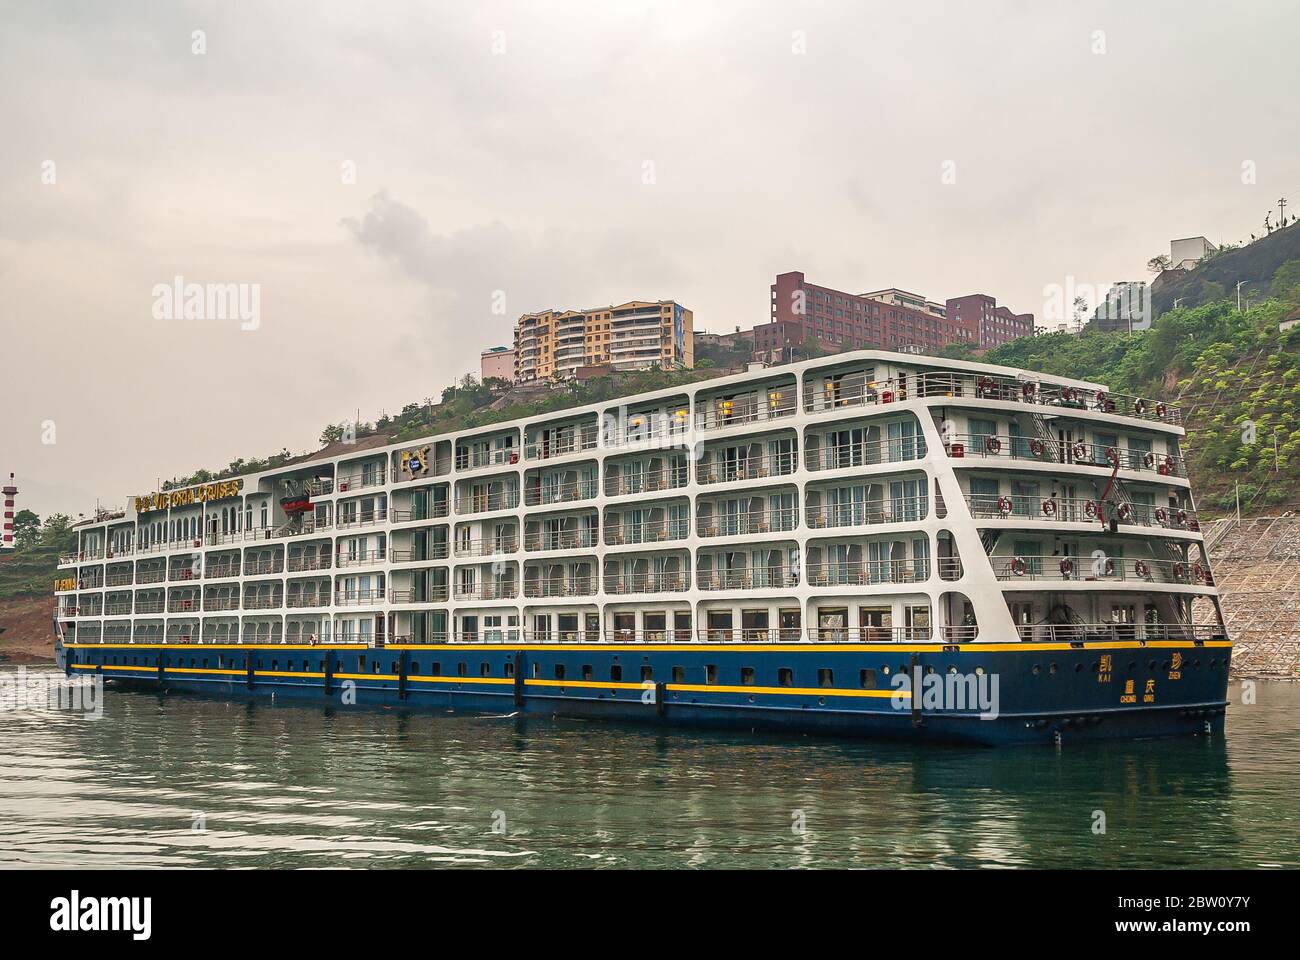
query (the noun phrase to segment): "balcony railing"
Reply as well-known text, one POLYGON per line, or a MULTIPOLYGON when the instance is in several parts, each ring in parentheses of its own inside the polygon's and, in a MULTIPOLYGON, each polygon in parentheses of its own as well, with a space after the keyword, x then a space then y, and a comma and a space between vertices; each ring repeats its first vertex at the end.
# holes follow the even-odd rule
POLYGON ((530 442, 525 448, 525 458, 529 460, 544 460, 593 449, 598 446, 597 431, 593 428, 589 431, 585 431, 579 436, 569 436, 553 440, 545 444, 539 441, 530 442))
POLYGON ((929 497, 917 497, 861 501, 846 503, 808 505, 805 509, 807 525, 814 529, 894 523, 915 523, 927 518, 929 510, 929 497))
POLYGON ((980 519, 1022 519, 1053 522, 1099 523, 1103 511, 1106 520, 1114 519, 1121 525, 1138 526, 1195 532, 1200 530, 1199 518, 1194 511, 1136 503, 1105 504, 1100 506, 1095 500, 1074 498, 1043 498, 1020 496, 967 495, 966 499, 973 517, 980 519))
POLYGON ((689 522, 683 518, 682 520, 634 523, 606 523, 604 527, 604 538, 607 545, 616 546, 667 542, 684 539, 689 535, 689 522))
POLYGON ((135 614, 149 614, 162 613, 164 609, 164 602, 161 600, 137 600, 135 604, 135 614))
POLYGON ((730 459, 712 456, 706 452, 705 458, 698 463, 696 470, 697 482, 703 485, 734 482, 788 475, 796 472, 797 458, 793 452, 730 459))
POLYGON ((488 450, 472 450, 461 448, 456 451, 455 460, 455 470, 466 470, 501 465, 513 465, 519 463, 519 454, 515 449, 511 448, 488 450))
POLYGON ((684 487, 688 482, 688 469, 684 463, 675 467, 669 467, 643 473, 623 473, 617 476, 606 476, 604 487, 606 496, 619 496, 652 493, 684 487))
POLYGON ((250 559, 245 561, 244 567, 245 575, 250 576, 282 573, 283 561, 279 558, 273 559, 250 559))
POLYGON ((390 512, 393 523, 417 522, 421 521, 446 518, 449 513, 448 501, 438 500, 424 507, 404 509, 394 509, 390 512))
POLYGON ((762 510, 731 514, 720 514, 716 512, 710 515, 697 517, 697 536, 708 538, 790 531, 798 526, 798 511, 792 508, 777 510, 762 510))
POLYGON ((929 579, 930 563, 927 559, 895 560, 844 562, 831 561, 808 564, 808 581, 811 586, 853 586, 873 584, 906 583, 922 583, 929 579))
POLYGON ((596 496, 597 485, 594 479, 550 485, 543 484, 539 487, 529 487, 525 494, 525 505, 534 506, 576 502, 592 499, 596 496))
POLYGON ((456 600, 483 601, 491 600, 512 599, 518 594, 516 584, 512 581, 491 583, 457 584, 454 591, 456 600))
POLYGON ((119 586, 132 584, 134 579, 132 573, 117 573, 108 575, 105 579, 106 586, 119 586))
POLYGON ((454 552, 457 557, 475 557, 490 556, 517 552, 517 541, 514 536, 472 539, 467 541, 456 540, 454 552))
POLYGON ((565 550, 587 548, 595 546, 597 538, 596 528, 592 527, 584 529, 552 531, 533 531, 525 534, 525 550, 530 551, 565 550))
POLYGON ((434 542, 422 550, 410 549, 394 549, 390 551, 391 562, 398 563, 447 560, 449 554, 449 548, 447 542, 434 542))
POLYGON ((1167 561, 1098 557, 1055 557, 1019 556, 995 561, 994 565, 997 578, 1003 581, 1028 581, 1125 582, 1213 586, 1214 582, 1209 568, 1198 562, 1167 561))
POLYGON ((1160 476, 1187 477, 1184 458, 1149 451, 1126 449, 1080 441, 1070 444, 1062 444, 1056 440, 1033 437, 1001 437, 983 434, 955 434, 949 438, 946 447, 949 456, 955 459, 1008 459, 1049 463, 1069 463, 1113 469, 1113 457, 1118 457, 1120 469, 1133 471, 1152 472, 1160 476))
POLYGON ((327 569, 331 569, 331 557, 327 555, 310 554, 298 556, 290 556, 287 562, 287 571, 292 572, 298 572, 327 569))
POLYGON ((706 431, 778 420, 794 415, 797 411, 796 387, 791 384, 776 395, 750 394, 723 401, 701 401, 709 405, 697 408, 695 421, 697 429, 706 431))
POLYGON ((109 603, 104 606, 104 613, 106 616, 129 615, 132 611, 132 605, 130 601, 109 603))
POLYGON ((685 592, 688 588, 688 577, 683 574, 674 572, 641 574, 629 576, 606 575, 604 581, 606 593, 618 595, 675 592, 685 592))
POLYGON ((595 577, 577 577, 569 579, 562 577, 553 578, 525 578, 525 597, 536 598, 570 597, 589 596, 596 594, 595 577))
POLYGON ((200 607, 200 600, 196 597, 191 598, 174 598, 168 601, 167 608, 170 613, 199 611, 200 607))
POLYGON ((351 606, 376 604, 385 602, 385 590, 381 587, 365 590, 337 591, 334 596, 334 604, 338 606, 351 606))
POLYGON ((166 580, 166 571, 162 569, 157 569, 153 570, 141 570, 137 571, 136 580, 136 584, 147 584, 161 582, 166 580))
POLYGON ((271 595, 251 595, 244 598, 244 608, 249 610, 278 608, 282 606, 282 599, 280 594, 273 594, 271 595))
POLYGON ((423 589, 394 589, 389 592, 390 602, 395 604, 406 603, 445 603, 448 599, 448 587, 444 584, 435 584, 423 589))
POLYGON ((329 593, 326 591, 321 593, 289 594, 285 606, 292 609, 319 608, 329 606, 329 593))
POLYGON ((382 508, 369 513, 362 513, 355 515, 342 514, 336 522, 336 528, 341 530, 361 528, 375 526, 387 521, 387 508, 382 508))
POLYGON ((880 405, 903 401, 913 397, 943 397, 984 399, 1081 410, 1089 410, 1177 425, 1182 423, 1181 411, 1177 407, 1162 401, 1108 392, 1005 377, 977 374, 932 372, 898 380, 871 381, 855 378, 846 384, 809 383, 804 389, 805 410, 812 413, 851 407, 880 405))
POLYGON ((365 554, 349 555, 339 555, 336 559, 336 566, 340 568, 363 566, 386 562, 386 550, 382 548, 369 550, 365 554))
POLYGON ((811 471, 835 470, 911 461, 924 458, 928 452, 923 435, 906 438, 886 439, 877 441, 842 444, 825 443, 807 451, 807 468, 811 471))
POLYGON ((238 594, 227 596, 210 596, 204 599, 204 608, 205 612, 233 610, 239 609, 240 599, 238 594))
POLYGON ((1147 623, 1117 623, 1113 622, 1018 625, 1017 630, 1021 641, 1076 642, 1109 642, 1143 640, 1171 640, 1200 641, 1227 638, 1225 630, 1219 625, 1147 623))
POLYGON ((337 488, 339 493, 352 492, 386 485, 387 480, 387 474, 385 469, 379 469, 375 471, 338 477, 337 488))
POLYGON ((698 589, 704 591, 791 588, 799 585, 799 575, 798 570, 782 566, 739 570, 720 570, 698 569, 696 573, 696 584, 698 589))
POLYGON ((457 503, 457 512, 462 515, 470 515, 478 513, 517 509, 519 505, 519 497, 517 492, 512 491, 508 493, 498 493, 466 497, 459 499, 457 503))

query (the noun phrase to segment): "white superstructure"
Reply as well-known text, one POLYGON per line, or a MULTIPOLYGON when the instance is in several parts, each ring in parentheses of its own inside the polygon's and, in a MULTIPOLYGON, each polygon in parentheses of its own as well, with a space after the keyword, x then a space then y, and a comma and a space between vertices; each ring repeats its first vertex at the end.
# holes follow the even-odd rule
POLYGON ((1100 385, 982 364, 877 351, 859 351, 405 443, 356 448, 211 485, 132 501, 125 512, 78 526, 78 553, 61 561, 58 617, 69 640, 342 641, 736 639, 1001 641, 1103 633, 1151 637, 1189 634, 1195 602, 1219 607, 1182 459, 1180 413, 1156 400, 1111 395, 1100 385))

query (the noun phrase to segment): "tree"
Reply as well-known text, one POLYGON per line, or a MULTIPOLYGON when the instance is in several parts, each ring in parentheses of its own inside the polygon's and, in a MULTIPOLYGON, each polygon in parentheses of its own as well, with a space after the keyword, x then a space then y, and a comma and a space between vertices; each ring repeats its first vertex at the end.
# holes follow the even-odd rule
POLYGON ((330 424, 325 427, 320 436, 319 441, 322 446, 341 441, 344 434, 343 426, 336 424, 330 424))
POLYGON ((58 513, 48 516, 41 529, 40 540, 43 545, 68 549, 75 544, 76 536, 71 527, 71 519, 67 514, 58 513))
POLYGON ((25 509, 17 512, 13 520, 13 531, 15 546, 19 549, 28 549, 40 541, 40 521, 39 516, 30 510, 25 509))
POLYGON ((1158 274, 1170 268, 1171 264, 1171 259, 1167 256, 1162 254, 1154 257, 1147 261, 1147 267, 1152 273, 1158 274))

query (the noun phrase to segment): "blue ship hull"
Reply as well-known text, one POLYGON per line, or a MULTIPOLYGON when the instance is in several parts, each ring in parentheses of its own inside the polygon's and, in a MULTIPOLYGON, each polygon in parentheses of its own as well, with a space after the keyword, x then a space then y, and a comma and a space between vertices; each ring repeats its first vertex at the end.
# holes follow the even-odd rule
POLYGON ((877 644, 605 643, 466 643, 419 645, 68 644, 62 668, 71 675, 97 674, 122 685, 227 698, 268 697, 307 703, 436 711, 453 710, 609 719, 657 724, 988 744, 1003 744, 1213 734, 1223 729, 1231 645, 1227 640, 1082 643, 877 644))

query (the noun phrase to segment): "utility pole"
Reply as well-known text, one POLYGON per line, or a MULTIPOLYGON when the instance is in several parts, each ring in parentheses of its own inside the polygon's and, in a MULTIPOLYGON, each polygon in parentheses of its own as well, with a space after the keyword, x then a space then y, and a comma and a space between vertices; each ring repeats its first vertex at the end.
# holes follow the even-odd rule
POLYGON ((1286 224, 1285 209, 1287 205, 1287 201, 1285 197, 1281 197, 1278 202, 1279 210, 1279 218, 1281 226, 1285 226, 1286 224))
POLYGON ((1240 523, 1241 517, 1240 494, 1239 481, 1234 481, 1235 494, 1236 498, 1236 518, 1239 524, 1240 523))
POLYGON ((1248 280, 1242 280, 1237 282, 1236 286, 1237 298, 1237 312, 1241 312, 1241 290, 1242 286, 1252 282, 1248 280))

